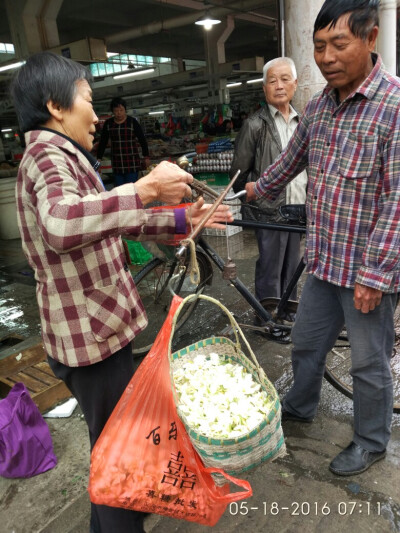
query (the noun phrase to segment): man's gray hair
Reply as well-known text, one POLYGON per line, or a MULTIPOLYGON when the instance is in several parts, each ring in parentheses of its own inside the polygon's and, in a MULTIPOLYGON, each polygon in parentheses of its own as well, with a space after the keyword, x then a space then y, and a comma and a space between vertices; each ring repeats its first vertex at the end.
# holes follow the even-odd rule
POLYGON ((269 61, 264 65, 263 70, 263 84, 265 84, 267 79, 267 74, 269 69, 279 63, 284 63, 288 64, 291 68, 294 79, 297 80, 297 75, 296 68, 294 62, 291 58, 287 57, 279 57, 269 61))

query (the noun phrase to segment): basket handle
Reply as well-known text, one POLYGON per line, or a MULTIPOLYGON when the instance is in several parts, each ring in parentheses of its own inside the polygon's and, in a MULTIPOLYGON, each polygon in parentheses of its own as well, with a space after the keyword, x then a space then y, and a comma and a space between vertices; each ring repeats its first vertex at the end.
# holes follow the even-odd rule
POLYGON ((200 298, 216 305, 222 309, 228 317, 229 319, 236 338, 236 349, 240 350, 239 334, 246 347, 255 365, 261 379, 265 379, 265 375, 264 371, 259 364, 257 359, 241 329, 230 311, 219 301, 211 297, 204 295, 191 294, 182 300, 173 318, 170 337, 168 354, 170 355, 172 351, 172 339, 174 334, 177 321, 180 313, 185 304, 190 302, 195 299, 200 298))

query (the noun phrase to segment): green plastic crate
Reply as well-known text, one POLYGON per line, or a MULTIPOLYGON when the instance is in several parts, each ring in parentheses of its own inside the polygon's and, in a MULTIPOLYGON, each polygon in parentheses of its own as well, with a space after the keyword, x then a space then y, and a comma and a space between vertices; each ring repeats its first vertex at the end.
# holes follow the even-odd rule
POLYGON ((207 185, 211 186, 221 186, 228 185, 230 180, 229 179, 229 172, 202 172, 204 173, 198 173, 194 174, 195 178, 202 181, 206 181, 207 185))

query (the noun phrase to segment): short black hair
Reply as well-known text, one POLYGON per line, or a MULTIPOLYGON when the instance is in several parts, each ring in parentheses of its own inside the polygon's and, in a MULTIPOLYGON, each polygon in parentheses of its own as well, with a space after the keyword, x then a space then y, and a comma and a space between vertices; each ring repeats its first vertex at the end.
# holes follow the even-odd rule
POLYGON ((119 97, 114 97, 111 102, 110 106, 110 110, 113 111, 114 109, 115 108, 121 105, 122 106, 126 109, 127 107, 126 101, 123 98, 119 97))
POLYGON ((80 64, 62 56, 48 51, 44 51, 33 55, 27 59, 25 63, 16 73, 11 83, 10 91, 14 104, 20 128, 23 133, 34 129, 46 123, 51 117, 47 107, 47 102, 52 101, 65 109, 72 109, 76 91, 76 81, 85 80, 91 83, 92 77, 90 71, 80 64))
POLYGON ((380 0, 326 0, 323 5, 315 21, 313 38, 316 32, 328 26, 329 24, 329 29, 335 26, 339 18, 345 14, 351 13, 348 22, 349 28, 355 36, 365 40, 374 26, 379 26, 379 10, 380 0))

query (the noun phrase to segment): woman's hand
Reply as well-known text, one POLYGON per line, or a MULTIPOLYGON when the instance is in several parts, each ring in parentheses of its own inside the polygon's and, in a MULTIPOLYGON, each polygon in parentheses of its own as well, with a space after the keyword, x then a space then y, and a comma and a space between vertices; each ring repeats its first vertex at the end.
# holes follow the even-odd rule
POLYGON ((136 182, 135 185, 137 191, 144 206, 153 201, 159 201, 169 205, 179 204, 183 197, 191 197, 192 193, 191 189, 189 185, 193 180, 193 176, 185 171, 175 164, 165 161, 158 165, 147 175, 136 182))
MULTIPOLYGON (((193 225, 193 228, 197 226, 205 214, 212 206, 212 204, 204 204, 204 198, 200 197, 193 205, 186 209, 186 221, 188 226, 193 225)), ((220 229, 225 229, 226 227, 224 223, 233 221, 233 217, 228 205, 220 205, 205 225, 205 227, 220 229)))

